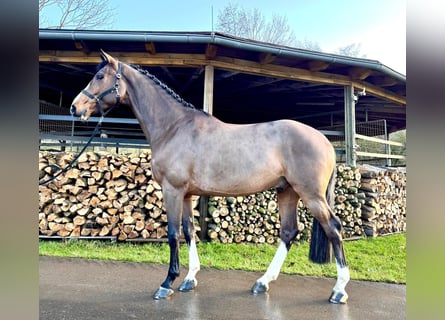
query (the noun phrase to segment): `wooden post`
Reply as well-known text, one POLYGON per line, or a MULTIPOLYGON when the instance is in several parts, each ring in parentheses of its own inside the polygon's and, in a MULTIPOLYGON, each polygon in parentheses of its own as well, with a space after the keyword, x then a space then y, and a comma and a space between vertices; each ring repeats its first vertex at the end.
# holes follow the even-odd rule
POLYGON ((213 114, 213 97, 214 71, 214 67, 209 65, 207 65, 206 67, 205 65, 204 94, 204 100, 203 107, 204 111, 210 114, 213 114))
POLYGON ((345 135, 346 157, 346 164, 355 168, 356 164, 356 155, 355 151, 356 145, 355 132, 356 134, 355 115, 355 107, 354 92, 354 88, 352 84, 344 87, 344 98, 345 106, 344 104, 345 112, 345 135))
MULTIPOLYGON (((211 115, 213 112, 213 97, 214 75, 214 67, 207 65, 205 68, 204 97, 203 110, 211 115)), ((201 196, 199 202, 200 220, 200 224, 201 230, 199 236, 200 240, 206 240, 208 236, 207 235, 207 225, 206 218, 208 210, 208 204, 209 196, 201 196)))
MULTIPOLYGON (((389 139, 389 138, 387 130, 387 126, 386 119, 383 119, 384 125, 384 138, 387 142, 389 139)), ((385 152, 388 156, 391 155, 391 145, 387 144, 385 144, 385 152)), ((387 166, 391 166, 391 158, 387 157, 389 158, 386 158, 386 164, 387 166)))

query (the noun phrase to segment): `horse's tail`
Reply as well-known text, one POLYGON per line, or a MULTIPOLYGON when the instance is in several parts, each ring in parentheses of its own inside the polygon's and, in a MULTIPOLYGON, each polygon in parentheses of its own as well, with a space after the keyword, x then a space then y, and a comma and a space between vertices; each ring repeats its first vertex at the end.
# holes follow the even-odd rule
MULTIPOLYGON (((332 245, 323 229, 318 220, 314 218, 313 220, 311 240, 310 244, 309 259, 314 262, 322 264, 325 263, 330 263, 332 260, 332 245)), ((332 211, 335 203, 335 196, 334 189, 335 191, 336 171, 336 166, 334 166, 328 185, 326 192, 326 200, 332 211)), ((341 225, 337 226, 341 228, 341 225)), ((333 220, 337 221, 336 219, 333 220)))

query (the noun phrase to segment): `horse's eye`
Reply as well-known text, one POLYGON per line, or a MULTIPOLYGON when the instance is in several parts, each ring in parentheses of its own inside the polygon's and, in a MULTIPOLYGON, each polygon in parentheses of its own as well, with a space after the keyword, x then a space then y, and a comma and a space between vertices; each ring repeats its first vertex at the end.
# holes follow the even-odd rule
POLYGON ((101 80, 105 77, 104 76, 103 74, 100 74, 96 75, 96 77, 97 80, 101 80))

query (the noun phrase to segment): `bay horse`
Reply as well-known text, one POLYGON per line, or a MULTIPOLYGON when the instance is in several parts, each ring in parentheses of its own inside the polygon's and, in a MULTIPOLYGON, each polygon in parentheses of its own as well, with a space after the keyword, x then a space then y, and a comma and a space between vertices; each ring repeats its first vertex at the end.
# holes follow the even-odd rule
POLYGON ((190 291, 197 286, 196 274, 201 269, 194 236, 194 229, 191 198, 195 195, 233 196, 253 194, 276 187, 281 225, 279 246, 266 272, 256 281, 251 290, 255 295, 269 291, 269 283, 277 278, 289 250, 298 233, 297 204, 301 198, 314 217, 309 256, 310 260, 316 263, 330 263, 333 249, 337 268, 337 281, 328 300, 332 303, 346 303, 348 296, 345 289, 350 277, 344 253, 340 222, 332 210, 334 195, 336 163, 335 152, 331 144, 323 134, 307 125, 291 120, 286 120, 240 125, 225 123, 187 103, 169 88, 150 73, 135 66, 121 62, 101 50, 102 62, 93 78, 72 102, 71 114, 86 122, 94 113, 104 115, 119 104, 130 106, 151 146, 152 152, 152 177, 162 186, 163 198, 168 220, 168 240, 170 251, 169 269, 165 280, 153 295, 153 299, 165 299, 174 293, 172 285, 180 273, 179 256, 179 239, 181 222, 189 254, 189 271, 177 290, 190 291))

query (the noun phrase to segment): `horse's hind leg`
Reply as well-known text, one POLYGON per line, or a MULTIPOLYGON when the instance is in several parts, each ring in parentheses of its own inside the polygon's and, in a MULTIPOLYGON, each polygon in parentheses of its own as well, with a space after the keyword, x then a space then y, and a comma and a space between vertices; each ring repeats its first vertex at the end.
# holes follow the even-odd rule
POLYGON ((191 197, 184 199, 183 215, 182 220, 184 236, 188 246, 189 260, 189 271, 181 285, 179 286, 179 290, 184 292, 189 291, 193 289, 197 286, 196 274, 200 269, 200 263, 197 251, 195 238, 194 235, 195 233, 193 216, 192 201, 191 197))
POLYGON ((277 192, 278 198, 278 203, 281 223, 280 236, 281 241, 272 261, 269 266, 265 274, 260 278, 256 282, 252 288, 252 292, 256 294, 259 293, 267 292, 269 288, 269 283, 274 280, 276 280, 292 243, 295 239, 298 233, 297 214, 297 205, 299 198, 296 192, 289 186, 283 190, 277 192))
POLYGON ((320 197, 319 199, 313 199, 309 200, 305 203, 315 217, 313 224, 310 251, 310 259, 317 263, 326 263, 330 262, 330 245, 332 244, 336 261, 337 271, 337 280, 332 293, 329 299, 330 303, 346 303, 348 298, 345 288, 350 279, 350 274, 346 263, 341 232, 341 224, 339 220, 333 213, 324 198, 320 197))
POLYGON ((337 280, 329 300, 332 303, 338 304, 339 303, 343 304, 347 302, 348 296, 345 290, 345 288, 350 279, 350 273, 346 261, 343 244, 343 241, 340 233, 341 229, 341 225, 339 219, 331 214, 331 223, 337 231, 335 236, 331 240, 333 246, 335 259, 336 259, 337 275, 337 280))

